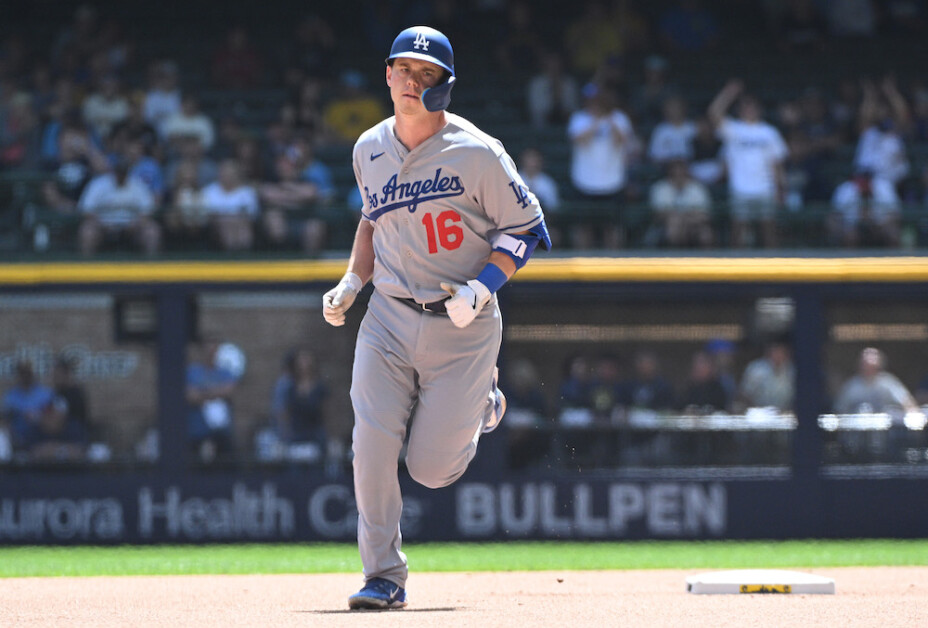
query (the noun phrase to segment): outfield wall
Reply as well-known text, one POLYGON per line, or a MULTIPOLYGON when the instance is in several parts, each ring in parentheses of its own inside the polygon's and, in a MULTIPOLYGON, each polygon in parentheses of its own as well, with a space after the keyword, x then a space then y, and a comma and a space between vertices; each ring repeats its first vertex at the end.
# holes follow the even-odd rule
MULTIPOLYGON (((504 428, 485 439, 468 473, 453 486, 436 492, 414 485, 401 469, 405 498, 404 535, 409 540, 870 537, 918 537, 928 531, 928 515, 920 505, 928 483, 925 432, 892 419, 843 424, 831 415, 832 398, 863 346, 877 345, 889 356, 891 369, 914 392, 928 370, 928 260, 910 257, 834 259, 708 258, 538 259, 501 294, 506 330, 500 365, 533 364, 549 413, 534 423, 514 413, 504 428), (790 416, 645 417, 626 411, 590 415, 583 422, 559 401, 559 386, 577 357, 593 362, 613 360, 623 368, 641 348, 656 352, 669 379, 686 380, 691 356, 714 340, 736 346, 735 371, 760 354, 764 340, 775 335, 791 340, 797 373, 795 408, 790 416)), ((68 464, 13 456, 0 464, 0 543, 129 543, 258 540, 352 540, 356 519, 347 460, 261 459, 254 446, 283 357, 296 344, 313 346, 331 391, 326 420, 333 441, 346 441, 351 428, 347 394, 353 339, 364 307, 352 309, 346 328, 334 330, 321 321, 320 295, 341 275, 345 260, 311 262, 0 265, 0 388, 9 389, 14 363, 27 356, 44 376, 62 351, 77 360, 79 380, 87 389, 98 438, 109 447, 109 457, 68 464), (193 338, 204 333, 234 342, 248 359, 235 402, 238 452, 206 465, 187 448, 184 372, 193 338), (160 437, 156 456, 141 447, 152 433, 160 437)))

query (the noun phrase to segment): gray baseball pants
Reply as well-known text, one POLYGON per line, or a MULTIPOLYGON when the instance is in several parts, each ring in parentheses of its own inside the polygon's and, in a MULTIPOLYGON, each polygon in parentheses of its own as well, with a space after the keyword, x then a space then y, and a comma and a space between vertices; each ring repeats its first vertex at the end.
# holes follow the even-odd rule
POLYGON ((501 317, 494 298, 467 328, 456 328, 447 316, 414 309, 411 305, 374 290, 358 333, 352 376, 351 397, 355 415, 352 444, 355 494, 359 514, 358 541, 365 579, 382 577, 404 587, 408 573, 405 554, 401 550, 400 518, 402 511, 402 498, 397 471, 399 456, 408 431, 406 466, 411 478, 428 488, 441 488, 459 479, 474 456, 486 417, 492 410, 490 391, 502 335, 501 317))

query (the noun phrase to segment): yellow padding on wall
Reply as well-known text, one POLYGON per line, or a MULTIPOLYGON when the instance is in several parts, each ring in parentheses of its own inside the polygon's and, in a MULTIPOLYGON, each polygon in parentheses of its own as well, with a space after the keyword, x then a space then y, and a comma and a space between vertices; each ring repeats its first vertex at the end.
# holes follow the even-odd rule
MULTIPOLYGON (((535 259, 519 272, 516 279, 522 281, 564 281, 579 282, 602 281, 664 282, 679 281, 762 282, 799 282, 888 281, 909 282, 928 281, 928 257, 794 258, 702 258, 698 257, 654 258, 540 258, 535 259)), ((283 282, 334 281, 341 277, 346 267, 346 259, 332 260, 231 262, 174 261, 170 262, 0 264, 0 285, 76 284, 88 283, 283 282)))

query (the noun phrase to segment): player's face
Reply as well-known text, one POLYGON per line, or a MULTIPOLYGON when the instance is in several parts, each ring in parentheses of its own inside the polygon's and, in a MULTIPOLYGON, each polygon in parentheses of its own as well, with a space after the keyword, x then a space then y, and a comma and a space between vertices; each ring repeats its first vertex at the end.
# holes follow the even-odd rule
POLYGON ((403 113, 414 113, 426 111, 421 102, 421 95, 424 90, 438 84, 444 73, 443 69, 434 63, 416 59, 396 58, 391 66, 387 65, 386 74, 387 83, 390 88, 391 98, 398 112, 403 113))

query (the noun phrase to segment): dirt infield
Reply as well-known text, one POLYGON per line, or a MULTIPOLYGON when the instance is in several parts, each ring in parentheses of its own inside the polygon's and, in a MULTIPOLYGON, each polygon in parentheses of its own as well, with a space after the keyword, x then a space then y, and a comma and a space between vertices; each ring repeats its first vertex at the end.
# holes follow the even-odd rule
POLYGON ((928 567, 922 568, 842 568, 806 570, 836 579, 837 595, 693 595, 685 592, 685 577, 706 570, 601 572, 419 573, 409 578, 410 605, 406 610, 382 612, 347 612, 346 596, 357 589, 361 579, 354 575, 212 576, 46 578, 0 579, 0 626, 176 627, 247 626, 366 626, 453 627, 538 626, 655 627, 782 626, 845 628, 859 626, 928 626, 928 567))

